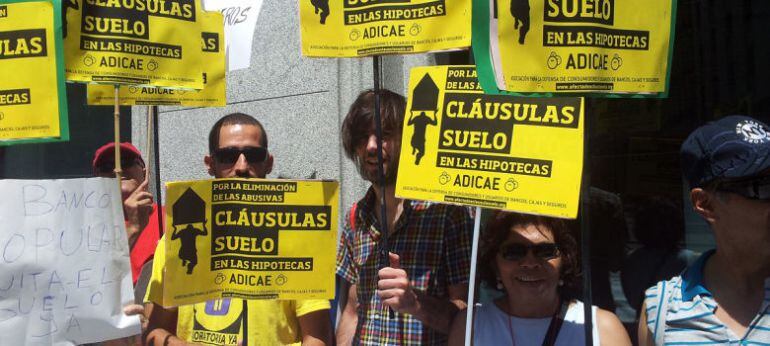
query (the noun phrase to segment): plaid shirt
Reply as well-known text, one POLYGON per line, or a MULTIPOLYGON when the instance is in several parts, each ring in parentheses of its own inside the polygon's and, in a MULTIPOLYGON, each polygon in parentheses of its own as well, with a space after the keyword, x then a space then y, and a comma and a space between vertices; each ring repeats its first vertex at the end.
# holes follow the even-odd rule
MULTIPOLYGON (((448 298, 448 286, 458 284, 467 283, 469 278, 473 225, 469 210, 461 207, 417 201, 404 200, 403 211, 388 239, 390 251, 399 255, 401 267, 406 271, 413 288, 438 298, 448 298)), ((389 318, 389 309, 382 304, 376 293, 379 269, 385 266, 378 255, 380 234, 374 208, 375 198, 374 190, 370 188, 366 195, 357 205, 355 219, 355 229, 351 229, 349 212, 341 236, 337 259, 337 274, 351 284, 357 284, 357 296, 360 306, 357 310, 358 322, 353 345, 430 345, 447 343, 447 336, 424 326, 421 321, 408 314, 395 313, 389 318)))

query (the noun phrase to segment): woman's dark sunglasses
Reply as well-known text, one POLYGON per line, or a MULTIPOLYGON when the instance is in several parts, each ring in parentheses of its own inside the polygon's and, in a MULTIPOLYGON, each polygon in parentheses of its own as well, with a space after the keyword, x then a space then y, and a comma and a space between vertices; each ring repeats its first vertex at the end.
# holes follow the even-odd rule
POLYGON ((558 247, 553 243, 543 243, 532 245, 516 244, 510 244, 502 246, 498 251, 502 258, 509 261, 517 261, 523 259, 529 251, 532 251, 535 257, 545 260, 549 260, 558 257, 558 247))
POLYGON ((770 176, 764 176, 766 177, 753 178, 744 180, 732 181, 721 181, 715 184, 717 190, 734 193, 748 199, 761 200, 770 200, 770 176))
MULTIPOLYGON (((100 163, 97 167, 98 172, 102 174, 114 174, 115 165, 113 160, 100 163)), ((121 169, 124 170, 135 165, 139 165, 144 167, 143 163, 138 159, 134 157, 129 158, 121 158, 120 163, 121 161, 121 169)))
POLYGON ((245 147, 241 148, 233 147, 227 147, 223 148, 219 148, 214 151, 213 156, 218 163, 223 164, 231 165, 236 163, 242 154, 244 155, 248 163, 253 164, 264 162, 268 156, 268 152, 266 148, 260 147, 245 147))

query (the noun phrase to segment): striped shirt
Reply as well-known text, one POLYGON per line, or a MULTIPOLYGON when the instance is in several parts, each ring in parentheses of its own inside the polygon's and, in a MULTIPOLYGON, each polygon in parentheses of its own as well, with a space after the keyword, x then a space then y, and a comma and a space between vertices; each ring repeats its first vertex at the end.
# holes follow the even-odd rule
MULTIPOLYGON (((399 255, 401 267, 406 271, 412 287, 434 297, 448 299, 448 286, 458 284, 467 283, 469 278, 471 246, 473 226, 468 208, 416 201, 404 200, 402 213, 388 239, 390 251, 399 255)), ((360 305, 357 310, 358 322, 353 345, 431 345, 448 343, 446 336, 425 326, 411 315, 394 312, 392 318, 387 307, 382 304, 376 293, 379 269, 388 265, 378 257, 380 234, 374 208, 376 197, 371 187, 365 197, 358 202, 354 219, 355 229, 351 228, 349 214, 342 232, 337 258, 337 274, 351 284, 357 284, 357 297, 360 305)))
POLYGON ((662 281, 646 291, 645 302, 648 328, 653 334, 656 345, 763 345, 770 346, 770 278, 765 279, 765 295, 760 309, 743 336, 738 336, 718 319, 714 313, 718 305, 712 295, 705 287, 703 281, 703 272, 706 261, 715 251, 711 250, 705 253, 679 276, 675 277, 668 281, 662 281), (665 306, 665 312, 658 307, 665 306))

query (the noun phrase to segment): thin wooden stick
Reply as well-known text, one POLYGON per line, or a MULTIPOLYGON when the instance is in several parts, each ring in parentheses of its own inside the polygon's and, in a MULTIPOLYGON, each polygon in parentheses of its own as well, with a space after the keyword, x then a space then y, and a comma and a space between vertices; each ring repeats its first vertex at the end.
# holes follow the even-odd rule
POLYGON ((115 153, 115 165, 114 169, 115 175, 119 185, 122 178, 121 154, 120 145, 120 121, 119 98, 119 85, 115 83, 114 90, 114 131, 115 153))
POLYGON ((151 148, 153 141, 153 106, 149 105, 147 107, 147 116, 146 120, 147 124, 147 137, 146 142, 143 153, 147 159, 145 163, 145 180, 149 181, 150 173, 152 165, 152 152, 151 148))

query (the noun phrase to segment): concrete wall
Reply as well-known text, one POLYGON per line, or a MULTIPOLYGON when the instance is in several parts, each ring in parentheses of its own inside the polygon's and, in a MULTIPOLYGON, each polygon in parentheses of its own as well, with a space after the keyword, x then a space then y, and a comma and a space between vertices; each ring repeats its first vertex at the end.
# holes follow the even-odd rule
MULTIPOLYGON (((265 1, 255 29, 250 68, 227 73, 227 106, 223 108, 197 108, 159 107, 160 174, 162 182, 204 179, 209 178, 203 164, 203 158, 207 151, 207 136, 211 127, 221 116, 236 111, 253 115, 264 124, 269 138, 269 149, 275 157, 275 167, 269 177, 307 178, 315 173, 318 179, 337 179, 341 184, 341 204, 344 210, 362 196, 368 186, 358 175, 355 168, 343 154, 339 135, 341 123, 349 106, 361 90, 373 87, 372 58, 350 59, 331 59, 305 58, 301 56, 298 1, 265 1)), ((435 64, 433 55, 419 55, 386 57, 382 59, 383 86, 405 95, 410 67, 435 64)), ((147 137, 146 122, 146 107, 132 107, 133 141, 139 148, 146 148, 147 137)))

